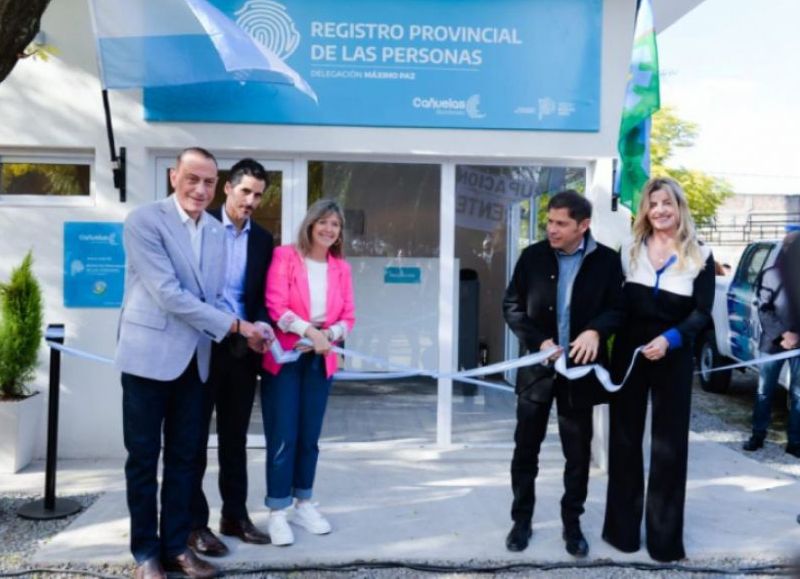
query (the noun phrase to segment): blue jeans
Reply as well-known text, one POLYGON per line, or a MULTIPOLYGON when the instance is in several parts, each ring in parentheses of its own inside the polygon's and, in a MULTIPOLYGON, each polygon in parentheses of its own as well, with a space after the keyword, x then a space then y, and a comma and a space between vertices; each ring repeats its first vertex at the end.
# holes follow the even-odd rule
POLYGON ((266 375, 261 388, 262 413, 267 443, 267 463, 266 467, 267 491, 266 506, 271 509, 282 509, 291 505, 292 498, 305 499, 311 498, 319 452, 318 443, 332 380, 326 377, 324 357, 307 352, 296 362, 283 365, 276 376, 266 375))
POLYGON ((753 436, 765 438, 770 421, 774 389, 778 383, 779 376, 784 362, 788 362, 790 367, 789 410, 789 418, 787 432, 789 445, 800 444, 800 356, 787 359, 766 363, 760 366, 759 381, 753 413, 753 436))

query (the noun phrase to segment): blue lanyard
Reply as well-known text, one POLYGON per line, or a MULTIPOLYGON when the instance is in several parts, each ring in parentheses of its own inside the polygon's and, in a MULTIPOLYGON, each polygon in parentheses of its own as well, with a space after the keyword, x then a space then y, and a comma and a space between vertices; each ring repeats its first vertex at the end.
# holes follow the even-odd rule
POLYGON ((677 256, 673 254, 667 261, 660 269, 656 270, 656 280, 653 292, 653 296, 658 296, 659 290, 661 276, 665 271, 665 270, 677 261, 677 256))

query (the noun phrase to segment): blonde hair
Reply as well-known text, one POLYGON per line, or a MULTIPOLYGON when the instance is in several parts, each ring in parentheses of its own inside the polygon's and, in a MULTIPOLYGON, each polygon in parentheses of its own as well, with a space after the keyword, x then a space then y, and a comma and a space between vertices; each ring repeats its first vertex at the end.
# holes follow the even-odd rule
POLYGON ((302 255, 307 256, 310 252, 313 244, 311 234, 314 224, 323 218, 333 214, 339 219, 341 225, 339 236, 335 243, 330 248, 330 253, 335 257, 341 258, 344 254, 344 228, 345 224, 343 212, 338 204, 334 200, 328 199, 320 199, 310 206, 300 226, 297 241, 297 247, 302 255))
POLYGON ((648 216, 651 194, 662 189, 668 194, 678 211, 677 246, 677 269, 683 269, 690 262, 699 268, 703 267, 704 261, 694 222, 689 209, 685 193, 679 184, 673 179, 665 177, 657 177, 649 180, 644 186, 633 228, 634 242, 630 249, 631 266, 635 267, 643 244, 654 232, 648 216))

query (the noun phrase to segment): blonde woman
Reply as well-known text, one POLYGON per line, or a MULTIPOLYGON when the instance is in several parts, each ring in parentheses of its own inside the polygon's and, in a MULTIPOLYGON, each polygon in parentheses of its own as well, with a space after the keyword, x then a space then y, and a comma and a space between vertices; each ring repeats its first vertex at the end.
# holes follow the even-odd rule
POLYGON ((621 379, 637 346, 645 345, 628 381, 610 403, 609 480, 603 539, 621 551, 634 552, 640 548, 641 518, 646 503, 646 534, 648 551, 653 560, 672 561, 684 558, 683 529, 694 339, 709 323, 714 297, 714 261, 710 251, 699 243, 684 193, 677 181, 667 178, 653 178, 645 185, 633 228, 634 240, 622 249, 626 321, 615 339, 612 367, 617 380, 621 379), (648 398, 652 400, 652 438, 649 476, 645 501, 644 467, 642 446, 648 398))
POLYGON ((332 526, 311 501, 319 450, 318 443, 333 375, 337 367, 337 356, 331 352, 332 344, 343 339, 352 329, 355 319, 351 270, 343 256, 344 217, 338 203, 324 199, 311 204, 301 226, 296 244, 281 246, 275 250, 267 277, 266 302, 268 313, 277 325, 275 335, 285 351, 294 348, 301 338, 307 338, 312 345, 298 348, 304 353, 298 361, 281 365, 267 352, 263 365, 266 372, 261 390, 262 412, 267 443, 267 495, 265 503, 270 510, 268 528, 273 545, 291 545, 295 537, 288 523, 288 509, 296 499, 292 522, 315 534, 328 534, 332 526))

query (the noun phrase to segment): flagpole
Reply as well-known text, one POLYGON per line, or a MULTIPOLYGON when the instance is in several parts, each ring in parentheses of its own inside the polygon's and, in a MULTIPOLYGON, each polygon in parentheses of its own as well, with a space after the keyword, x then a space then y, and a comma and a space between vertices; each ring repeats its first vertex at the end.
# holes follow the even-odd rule
POLYGON ((114 185, 119 191, 119 198, 121 203, 126 203, 126 147, 121 147, 118 155, 116 149, 108 93, 106 89, 102 89, 102 94, 105 116, 107 132, 110 150, 110 155, 113 166, 113 181, 114 185))

